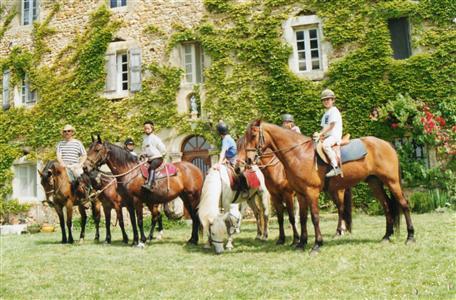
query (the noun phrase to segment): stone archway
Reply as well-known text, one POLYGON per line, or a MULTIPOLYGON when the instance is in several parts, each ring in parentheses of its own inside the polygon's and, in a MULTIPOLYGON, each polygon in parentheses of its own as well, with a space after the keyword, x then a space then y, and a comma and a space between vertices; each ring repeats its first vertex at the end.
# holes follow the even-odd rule
POLYGON ((211 166, 211 161, 209 151, 211 149, 210 144, 206 141, 204 137, 197 135, 193 135, 188 137, 183 141, 181 149, 182 155, 182 160, 190 162, 197 166, 203 173, 204 177, 211 166))

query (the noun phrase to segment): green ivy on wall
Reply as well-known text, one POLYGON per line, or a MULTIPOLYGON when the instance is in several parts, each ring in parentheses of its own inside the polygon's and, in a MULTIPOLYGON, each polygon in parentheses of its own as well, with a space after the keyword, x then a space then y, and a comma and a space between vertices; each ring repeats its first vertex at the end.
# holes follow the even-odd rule
MULTIPOLYGON (((203 135, 213 143, 219 142, 212 125, 221 119, 229 124, 235 137, 241 135, 249 121, 259 116, 271 122, 279 123, 281 114, 287 112, 294 115, 297 124, 306 136, 318 129, 323 109, 318 95, 325 86, 333 89, 337 96, 336 104, 342 111, 345 129, 353 136, 375 135, 389 140, 395 133, 368 119, 372 108, 381 106, 401 92, 432 106, 441 102, 455 100, 455 67, 456 31, 452 18, 454 3, 448 0, 404 1, 397 0, 389 1, 346 0, 336 1, 299 0, 254 0, 250 1, 204 0, 207 12, 198 25, 188 29, 179 23, 173 24, 174 34, 166 36, 161 28, 150 24, 143 33, 166 42, 168 54, 178 44, 185 41, 199 41, 212 63, 205 71, 203 110, 210 120, 190 121, 188 114, 178 114, 175 100, 183 70, 152 63, 144 68, 151 76, 143 81, 142 91, 129 98, 116 102, 109 101, 100 96, 104 86, 104 57, 108 44, 122 24, 112 18, 109 10, 104 5, 92 13, 89 24, 83 33, 64 49, 49 67, 39 64, 47 50, 46 37, 56 32, 48 25, 59 7, 55 6, 48 18, 34 27, 34 46, 32 52, 16 47, 8 57, 0 61, 3 70, 9 68, 16 83, 26 73, 39 94, 39 101, 32 109, 14 108, 0 114, 0 142, 9 154, 0 159, 0 175, 7 172, 22 145, 32 146, 40 158, 52 157, 55 143, 60 139, 60 130, 65 123, 72 123, 78 129, 78 137, 87 144, 92 132, 100 132, 104 138, 117 141, 129 136, 139 139, 142 122, 146 119, 153 119, 159 128, 174 128, 180 133, 203 135), (292 48, 282 40, 282 23, 295 14, 316 14, 323 20, 323 33, 334 49, 335 57, 331 62, 327 78, 320 83, 300 78, 289 70, 287 62, 292 48), (422 51, 406 60, 393 60, 387 19, 408 16, 412 25, 413 47, 422 51)), ((8 190, 8 177, 1 176, 1 189, 8 190)), ((194 93, 200 100, 199 89, 194 93)))

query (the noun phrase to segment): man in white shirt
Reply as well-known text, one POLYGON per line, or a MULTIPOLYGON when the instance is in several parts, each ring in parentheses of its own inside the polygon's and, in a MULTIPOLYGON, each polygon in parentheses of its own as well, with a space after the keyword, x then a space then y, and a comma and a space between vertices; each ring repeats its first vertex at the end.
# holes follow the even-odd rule
POLYGON ((150 191, 152 190, 154 184, 155 178, 155 171, 163 162, 163 157, 166 153, 166 148, 160 138, 154 134, 154 123, 151 121, 146 121, 143 125, 144 134, 143 138, 142 151, 141 156, 146 157, 149 163, 149 176, 147 181, 142 187, 150 191))
POLYGON ((325 89, 321 94, 321 100, 326 110, 321 120, 321 124, 322 130, 314 135, 323 140, 323 148, 329 159, 333 169, 326 174, 326 177, 332 177, 340 175, 341 171, 338 165, 335 151, 331 147, 340 143, 342 138, 342 133, 343 129, 342 118, 339 110, 334 105, 335 100, 335 96, 334 92, 329 89, 325 89))

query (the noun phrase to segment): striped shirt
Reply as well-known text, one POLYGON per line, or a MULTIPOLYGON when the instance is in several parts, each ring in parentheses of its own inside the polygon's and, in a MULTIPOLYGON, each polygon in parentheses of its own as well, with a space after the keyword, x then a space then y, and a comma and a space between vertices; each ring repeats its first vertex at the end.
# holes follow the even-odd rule
POLYGON ((69 141, 62 141, 58 143, 56 151, 61 157, 63 161, 67 166, 70 165, 76 164, 80 163, 79 158, 87 153, 83 145, 79 140, 73 139, 69 141))

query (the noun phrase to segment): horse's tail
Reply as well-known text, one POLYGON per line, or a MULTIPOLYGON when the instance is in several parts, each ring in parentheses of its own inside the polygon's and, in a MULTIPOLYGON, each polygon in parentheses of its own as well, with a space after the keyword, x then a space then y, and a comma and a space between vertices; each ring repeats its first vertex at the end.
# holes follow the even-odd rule
POLYGON ((352 231, 352 193, 351 188, 346 188, 344 194, 344 205, 343 218, 347 229, 349 233, 350 232, 352 231))

